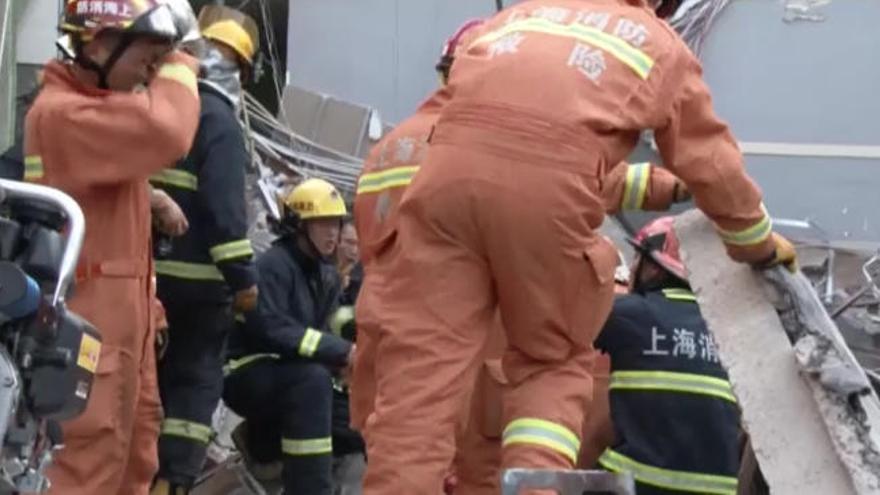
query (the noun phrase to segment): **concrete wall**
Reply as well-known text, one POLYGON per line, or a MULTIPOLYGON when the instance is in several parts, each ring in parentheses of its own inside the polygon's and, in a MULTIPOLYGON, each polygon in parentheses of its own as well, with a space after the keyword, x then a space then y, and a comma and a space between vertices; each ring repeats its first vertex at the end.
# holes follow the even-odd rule
POLYGON ((17 45, 16 56, 18 63, 31 64, 43 64, 55 56, 54 42, 57 37, 57 26, 60 13, 61 4, 60 0, 11 0, 23 4, 17 28, 18 36, 20 41, 17 45))
POLYGON ((378 108, 383 120, 397 122, 411 114, 421 100, 437 86, 438 82, 433 69, 443 42, 461 23, 470 18, 487 15, 495 11, 495 0, 290 0, 289 22, 288 75, 289 82, 308 89, 327 93, 349 101, 378 108))

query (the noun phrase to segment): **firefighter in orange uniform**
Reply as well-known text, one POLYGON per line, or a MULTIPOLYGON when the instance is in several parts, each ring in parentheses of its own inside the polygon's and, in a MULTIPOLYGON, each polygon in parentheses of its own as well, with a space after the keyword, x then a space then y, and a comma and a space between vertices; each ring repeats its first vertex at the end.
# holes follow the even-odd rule
POLYGON ((53 485, 51 493, 70 495, 116 494, 146 495, 157 466, 156 445, 161 414, 156 381, 150 242, 150 191, 146 178, 187 154, 198 125, 199 101, 196 90, 197 61, 172 49, 175 43, 191 36, 197 23, 187 3, 152 0, 72 0, 66 3, 60 29, 71 36, 75 57, 67 62, 51 61, 46 66, 43 87, 25 121, 26 179, 61 189, 71 195, 82 208, 88 226, 78 270, 78 288, 69 306, 98 328, 104 340, 89 406, 83 416, 63 425, 65 447, 48 473, 53 485))
POLYGON ((699 207, 715 222, 732 258, 764 267, 793 260, 791 245, 773 232, 758 189, 745 173, 742 158, 727 127, 715 115, 696 59, 676 34, 641 0, 534 0, 515 4, 485 23, 476 40, 458 52, 447 90, 452 95, 431 134, 429 151, 403 197, 395 221, 373 246, 383 284, 360 302, 375 305, 380 332, 374 342, 377 394, 365 429, 369 458, 364 494, 429 493, 441 483, 454 454, 454 437, 497 309, 509 342, 502 361, 505 378, 502 448, 502 468, 570 468, 580 451, 580 434, 591 389, 592 341, 608 315, 613 297, 613 273, 618 259, 614 248, 594 232, 605 217, 600 185, 610 170, 632 151, 642 130, 652 129, 665 164, 688 185, 699 207))

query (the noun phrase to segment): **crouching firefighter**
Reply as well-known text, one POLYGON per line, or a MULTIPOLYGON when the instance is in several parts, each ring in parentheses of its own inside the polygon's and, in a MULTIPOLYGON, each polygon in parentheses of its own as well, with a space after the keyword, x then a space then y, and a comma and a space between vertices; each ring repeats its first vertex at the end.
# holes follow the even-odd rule
POLYGON ((599 466, 611 472, 631 472, 637 483, 637 494, 683 494, 688 493, 735 494, 737 490, 739 411, 726 372, 719 359, 714 341, 688 284, 686 271, 679 254, 679 244, 673 229, 673 217, 662 217, 646 225, 631 242, 637 250, 631 277, 632 293, 618 297, 608 320, 595 343, 596 347, 609 354, 611 362, 609 394, 615 441, 599 458, 599 466))
POLYGON ((343 198, 331 184, 321 179, 309 179, 294 188, 282 203, 283 216, 279 226, 281 236, 270 249, 258 258, 259 294, 257 310, 247 316, 246 325, 234 331, 230 340, 230 360, 227 364, 224 397, 226 404, 246 420, 244 428, 236 432, 236 436, 245 438, 244 455, 258 465, 266 465, 281 457, 283 461, 282 479, 285 494, 331 495, 332 491, 332 440, 331 435, 334 375, 347 368, 353 348, 351 343, 331 331, 329 327, 340 298, 340 279, 332 260, 339 241, 341 225, 347 213, 343 198))
POLYGON ((225 341, 235 324, 233 311, 248 311, 256 307, 257 289, 252 247, 247 237, 247 216, 245 192, 245 173, 250 159, 236 114, 241 94, 241 80, 249 70, 258 42, 256 23, 244 14, 224 6, 208 6, 202 10, 199 20, 205 44, 201 49, 201 76, 198 82, 198 91, 202 101, 198 131, 189 155, 172 169, 166 169, 151 177, 152 184, 168 193, 182 208, 190 224, 189 232, 177 238, 159 237, 154 246, 159 297, 166 309, 169 326, 167 349, 159 364, 159 387, 165 414, 159 441, 159 473, 152 494, 184 494, 191 489, 204 463, 208 444, 212 436, 211 419, 222 394, 225 341))

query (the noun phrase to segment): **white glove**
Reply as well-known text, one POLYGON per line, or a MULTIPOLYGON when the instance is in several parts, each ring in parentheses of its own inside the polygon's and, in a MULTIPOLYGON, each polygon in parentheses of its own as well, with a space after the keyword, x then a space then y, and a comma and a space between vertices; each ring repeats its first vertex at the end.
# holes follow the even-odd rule
POLYGON ((201 39, 198 22, 191 5, 188 0, 160 0, 161 4, 167 5, 172 14, 178 34, 178 40, 182 43, 189 43, 201 39))

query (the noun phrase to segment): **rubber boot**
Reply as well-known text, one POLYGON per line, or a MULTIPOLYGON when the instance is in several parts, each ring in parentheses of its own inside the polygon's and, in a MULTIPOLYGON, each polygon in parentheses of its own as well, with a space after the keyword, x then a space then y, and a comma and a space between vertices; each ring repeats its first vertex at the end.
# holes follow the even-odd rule
POLYGON ((154 484, 150 492, 150 495, 188 495, 190 492, 190 488, 173 484, 167 480, 163 479, 157 479, 154 484))

